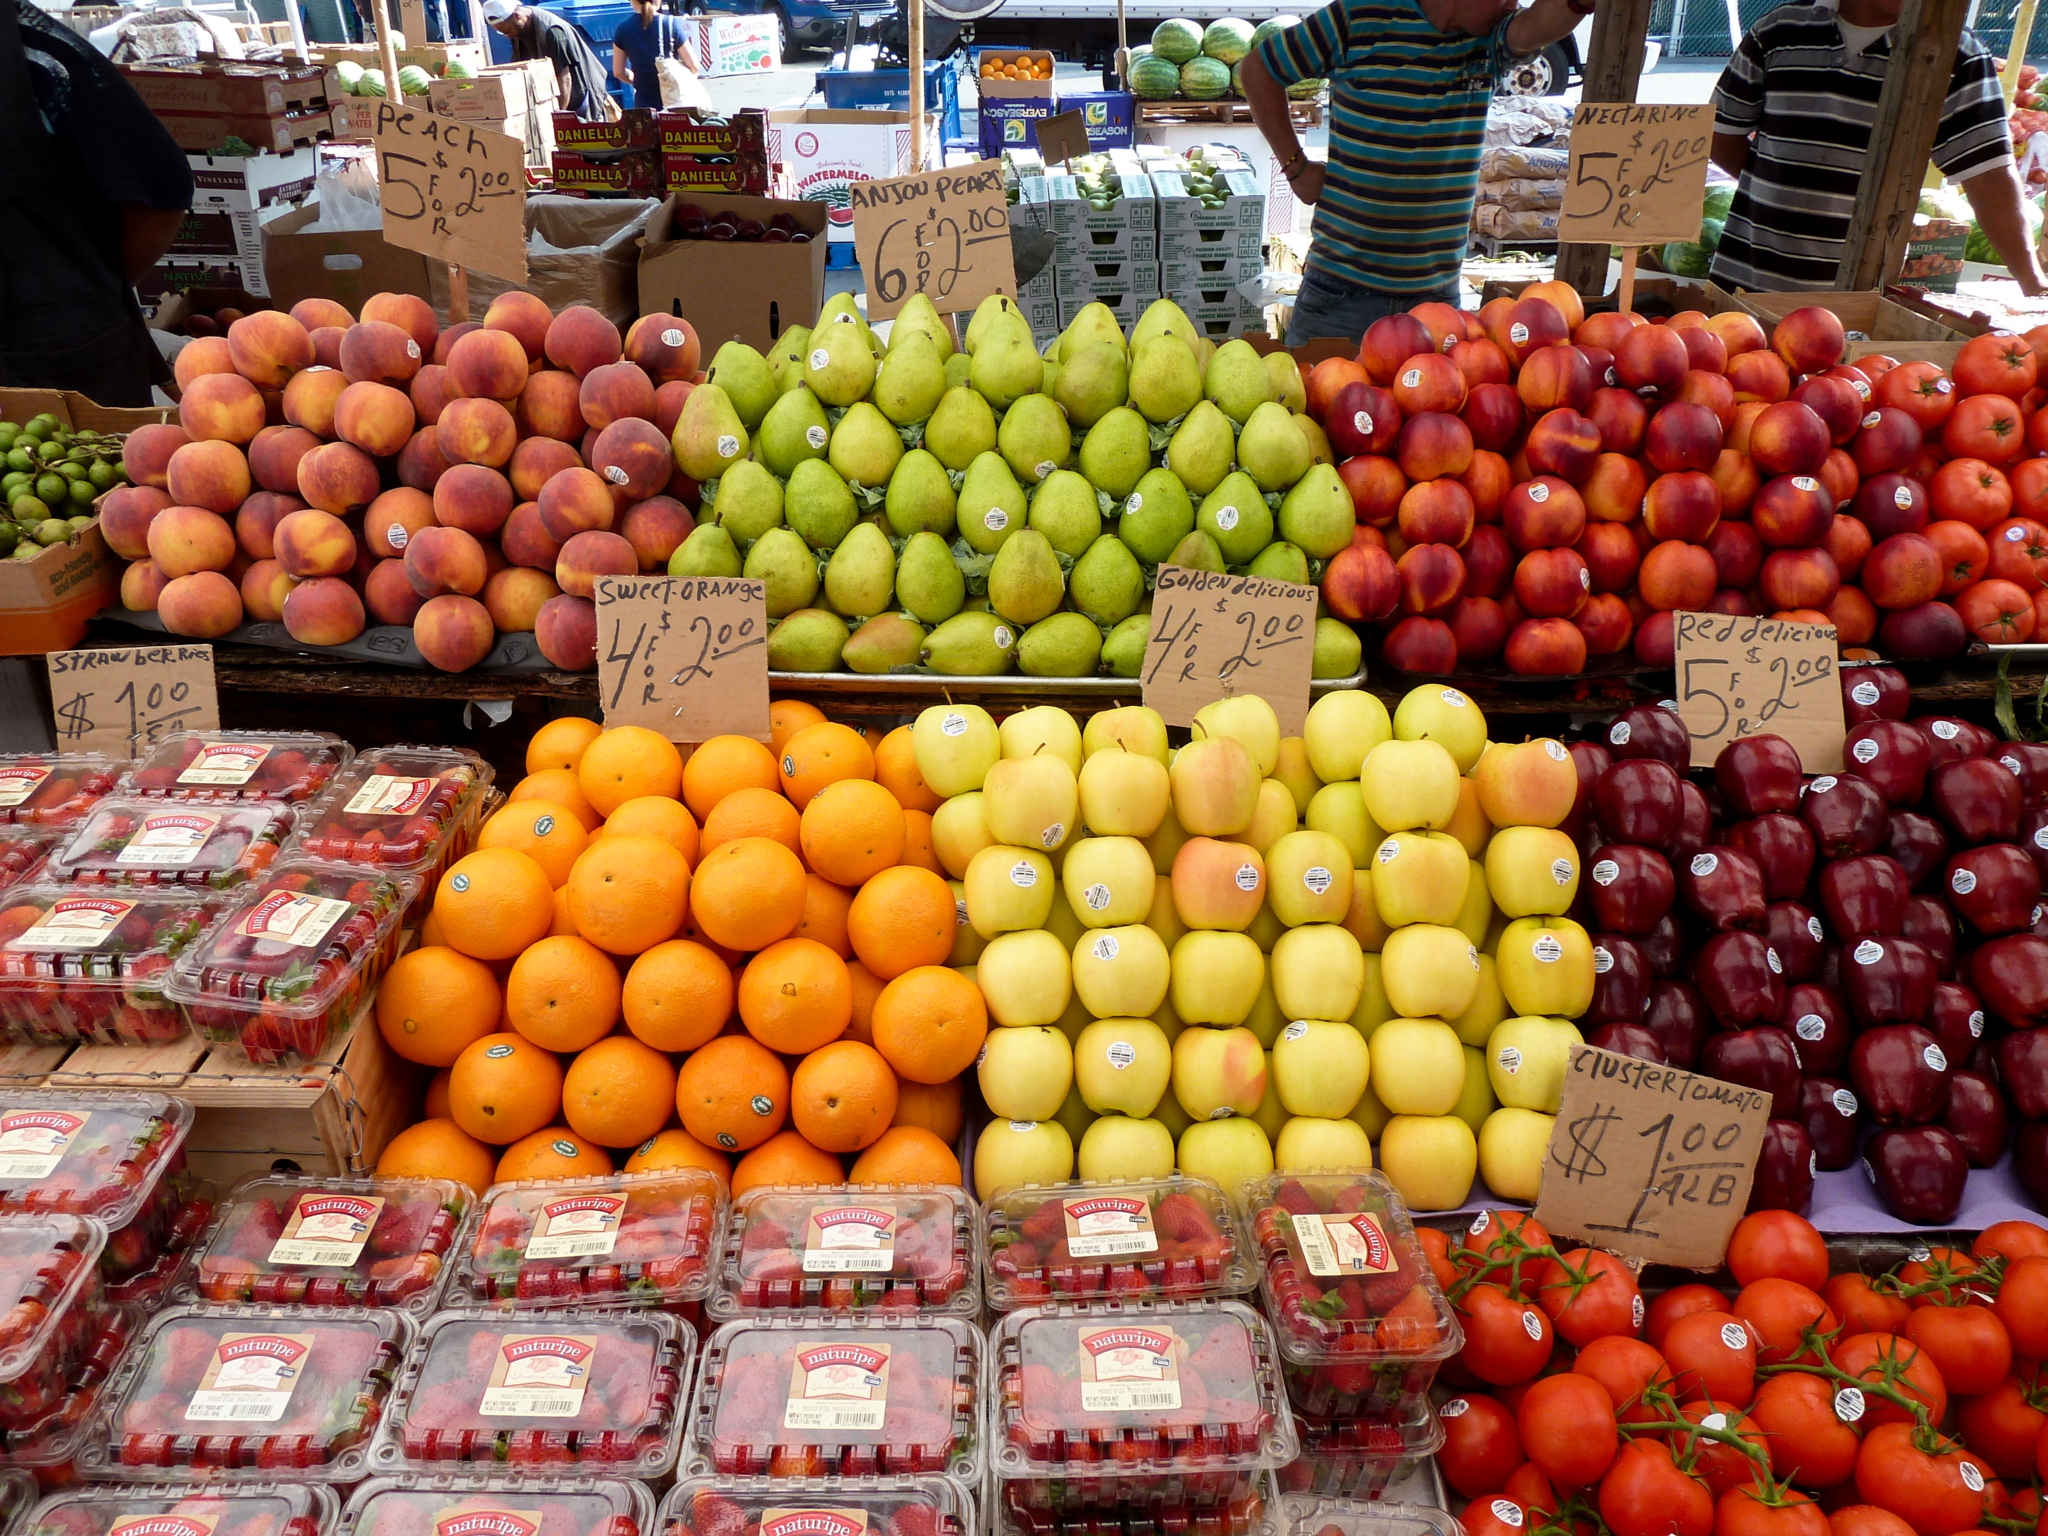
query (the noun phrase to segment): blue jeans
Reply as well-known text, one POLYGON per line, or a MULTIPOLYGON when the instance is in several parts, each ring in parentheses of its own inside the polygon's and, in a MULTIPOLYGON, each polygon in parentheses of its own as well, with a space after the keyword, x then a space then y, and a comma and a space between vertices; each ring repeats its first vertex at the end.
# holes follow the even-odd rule
POLYGON ((1291 315, 1285 340, 1288 346, 1299 346, 1316 339, 1335 338, 1356 342, 1373 321, 1389 314, 1403 312, 1416 304, 1433 300, 1457 305, 1459 296, 1455 277, 1440 290, 1420 293, 1393 293, 1361 287, 1323 272, 1311 262, 1304 275, 1291 315))

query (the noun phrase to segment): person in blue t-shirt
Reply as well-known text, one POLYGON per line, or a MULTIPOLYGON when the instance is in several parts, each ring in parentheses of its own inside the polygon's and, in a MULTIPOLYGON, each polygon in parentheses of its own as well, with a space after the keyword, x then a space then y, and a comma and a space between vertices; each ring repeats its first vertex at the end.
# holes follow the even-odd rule
POLYGON ((614 36, 612 70, 616 78, 632 87, 631 107, 657 109, 663 105, 658 63, 665 58, 677 60, 694 76, 698 67, 678 18, 662 11, 657 0, 631 0, 633 16, 621 23, 614 36))

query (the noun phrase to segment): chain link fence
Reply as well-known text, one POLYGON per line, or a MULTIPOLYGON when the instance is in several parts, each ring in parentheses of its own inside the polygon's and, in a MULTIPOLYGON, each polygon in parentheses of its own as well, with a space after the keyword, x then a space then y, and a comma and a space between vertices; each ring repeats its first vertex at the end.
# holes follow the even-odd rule
MULTIPOLYGON (((1726 56, 1733 48, 1733 40, 1781 0, 1657 0, 1652 13, 1648 35, 1663 42, 1667 55, 1686 57, 1726 56), (1731 11, 1734 18, 1731 36, 1731 11)), ((1980 39, 1993 53, 2002 56, 2011 45, 2018 9, 2017 0, 1981 0, 1972 8, 1971 25, 1980 39)), ((2048 55, 2048 5, 2038 12, 2026 46, 2026 56, 2037 61, 2048 55)))

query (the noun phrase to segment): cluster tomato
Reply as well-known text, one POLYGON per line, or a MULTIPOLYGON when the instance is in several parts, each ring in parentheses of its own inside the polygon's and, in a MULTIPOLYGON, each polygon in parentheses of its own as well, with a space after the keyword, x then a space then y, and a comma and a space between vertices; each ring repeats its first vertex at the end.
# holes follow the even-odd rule
POLYGON ((2034 1482, 2048 1466, 2048 1229, 2016 1220, 1985 1229, 1969 1250, 1921 1247, 1887 1273, 1834 1272, 1821 1234, 1797 1214, 1775 1211, 1749 1214, 1734 1231, 1726 1261, 1732 1284, 1683 1283, 1646 1301, 1624 1264, 1592 1249, 1561 1251, 1529 1216, 1488 1214, 1462 1236, 1430 1235, 1431 1258, 1465 1325, 1466 1344, 1445 1375, 1472 1384, 1441 1407, 1448 1439, 1439 1457, 1468 1536, 1515 1536, 1536 1523, 1619 1536, 1928 1536, 2042 1525, 2034 1482))

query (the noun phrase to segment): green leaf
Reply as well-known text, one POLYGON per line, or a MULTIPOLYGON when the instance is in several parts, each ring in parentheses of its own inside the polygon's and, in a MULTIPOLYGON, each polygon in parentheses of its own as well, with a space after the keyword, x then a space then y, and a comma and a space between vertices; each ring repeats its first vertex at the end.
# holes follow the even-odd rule
POLYGON ((1099 514, 1105 519, 1113 519, 1121 515, 1121 505, 1104 490, 1097 488, 1096 493, 1099 514))
POLYGON ((2009 674, 2010 652, 1999 657, 1996 678, 1994 713, 1999 726, 2008 739, 2016 741, 2022 739, 2014 711, 2013 694, 2009 674))
POLYGON ((708 509, 713 507, 718 495, 722 477, 713 477, 701 483, 700 490, 700 509, 708 509))
POLYGON ((1156 454, 1164 451, 1183 418, 1176 418, 1168 423, 1148 425, 1148 444, 1152 452, 1156 454))
POLYGON ((907 451, 921 445, 926 423, 917 422, 899 426, 899 435, 907 451))

